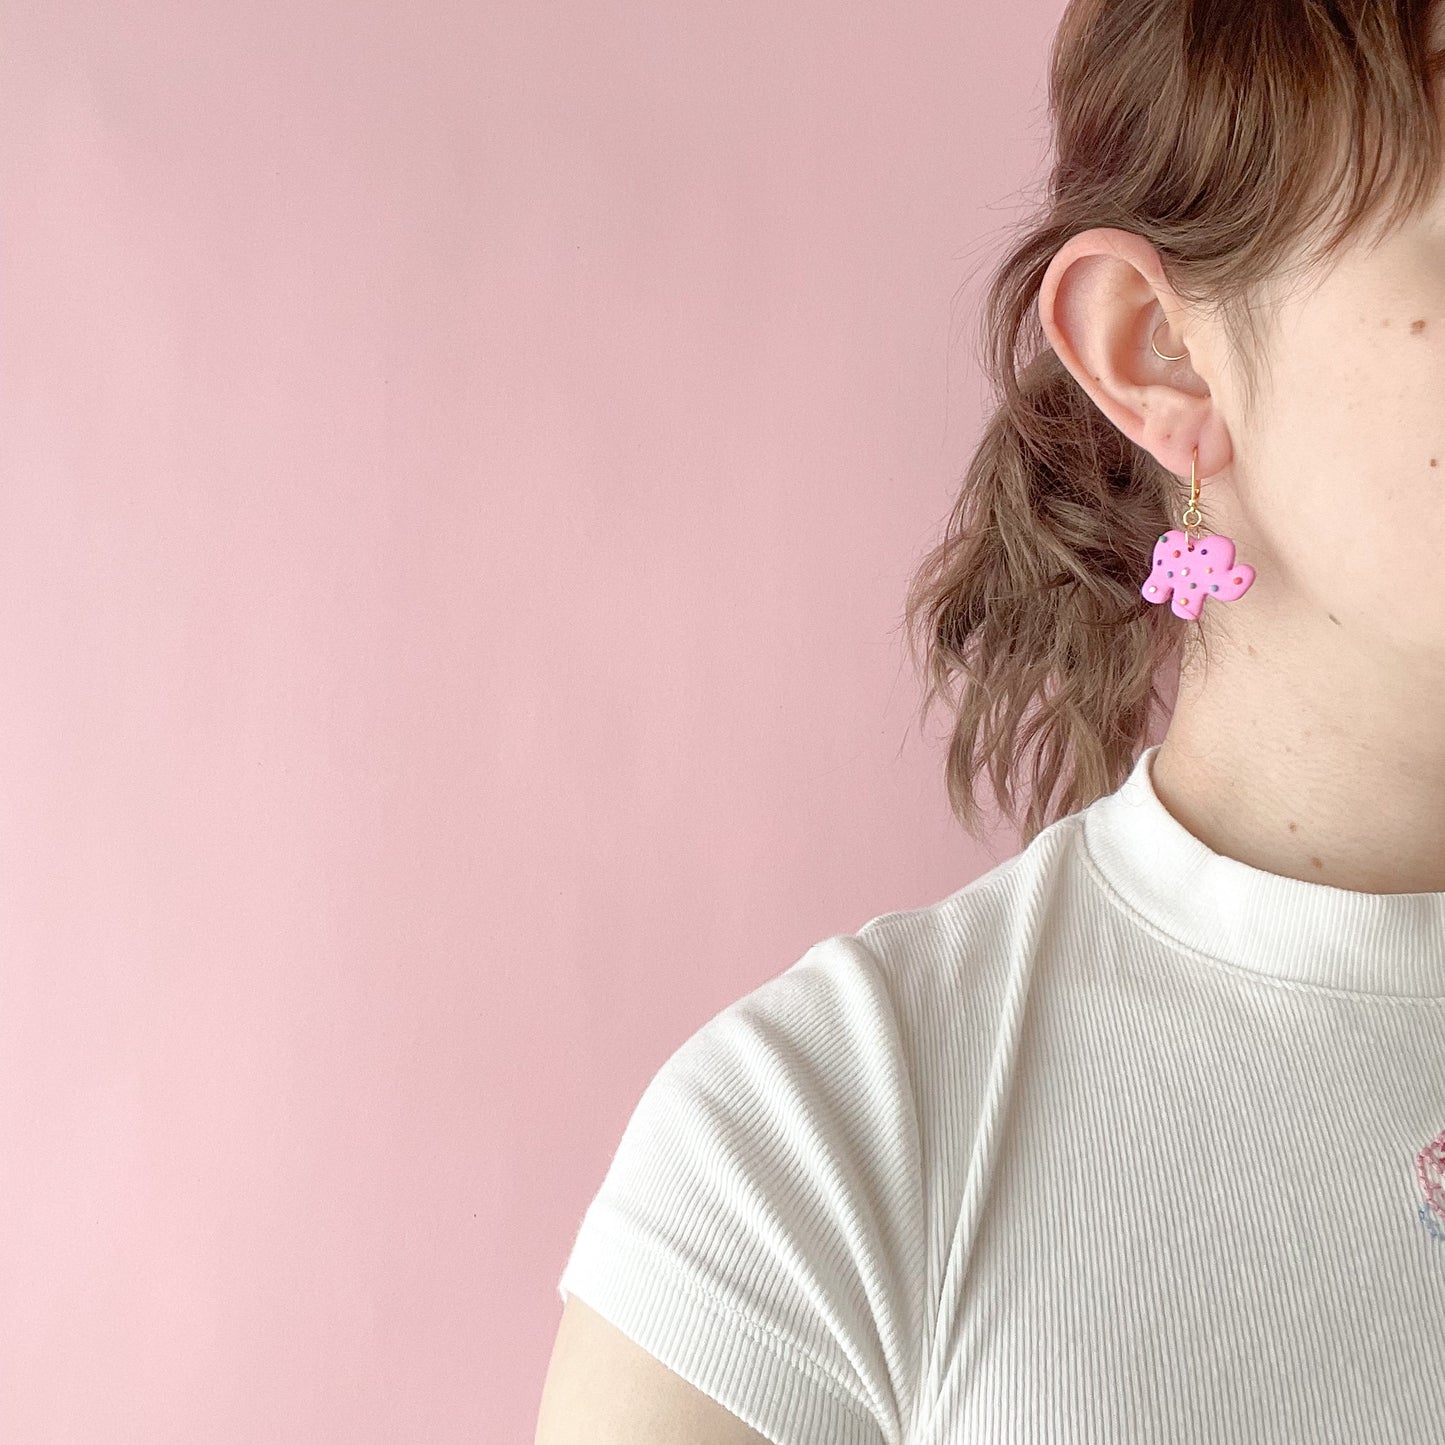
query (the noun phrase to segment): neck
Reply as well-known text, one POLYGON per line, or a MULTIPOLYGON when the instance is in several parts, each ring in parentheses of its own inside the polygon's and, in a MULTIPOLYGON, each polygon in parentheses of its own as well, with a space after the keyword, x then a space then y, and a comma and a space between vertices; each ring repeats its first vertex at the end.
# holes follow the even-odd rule
POLYGON ((1152 772, 1160 800, 1181 824, 1213 851, 1269 873, 1369 894, 1445 891, 1445 676, 1438 659, 1403 659, 1379 649, 1351 649, 1334 622, 1325 618, 1318 636, 1298 638, 1283 660, 1282 631, 1272 626, 1269 645, 1253 645, 1232 616, 1229 639, 1212 639, 1207 678, 1201 659, 1181 670, 1177 702, 1152 772))

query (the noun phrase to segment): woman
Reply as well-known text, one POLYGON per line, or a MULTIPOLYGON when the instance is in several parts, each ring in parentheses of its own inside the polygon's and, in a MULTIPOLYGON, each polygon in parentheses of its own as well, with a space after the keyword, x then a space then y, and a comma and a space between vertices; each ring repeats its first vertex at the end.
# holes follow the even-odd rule
POLYGON ((698 1030, 648 1085, 581 1227, 558 1290, 566 1304, 541 1404, 538 1444, 960 1445, 974 1441, 1437 1442, 1445 1408, 1445 193, 1437 78, 1445 24, 1423 0, 1073 0, 1057 35, 1050 76, 1055 156, 1047 207, 1001 264, 987 299, 984 358, 999 395, 948 528, 908 597, 908 621, 926 645, 927 706, 948 696, 955 720, 946 781, 959 820, 975 828, 974 782, 987 775, 1003 808, 1028 787, 1024 850, 936 905, 886 914, 828 940, 698 1030), (1151 712, 1171 675, 1177 688, 1163 743, 1146 747, 1151 712))

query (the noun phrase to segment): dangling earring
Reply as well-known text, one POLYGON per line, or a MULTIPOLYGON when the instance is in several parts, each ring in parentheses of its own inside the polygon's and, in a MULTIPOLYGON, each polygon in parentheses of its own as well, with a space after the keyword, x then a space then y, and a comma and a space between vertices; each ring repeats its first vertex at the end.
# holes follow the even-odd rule
MULTIPOLYGON (((1141 588, 1141 595, 1150 603, 1161 603, 1173 597, 1171 610, 1180 617, 1197 621, 1207 596, 1226 602, 1240 598, 1251 586, 1257 573, 1250 565, 1235 562, 1235 545, 1232 539, 1213 533, 1194 540, 1190 532, 1203 520, 1196 506, 1199 493, 1197 474, 1198 447, 1196 443, 1191 463, 1191 496, 1182 516, 1183 529, 1170 529, 1160 536, 1154 549, 1152 570, 1141 588)), ((1164 360, 1180 360, 1159 353, 1151 337, 1151 348, 1164 360)))

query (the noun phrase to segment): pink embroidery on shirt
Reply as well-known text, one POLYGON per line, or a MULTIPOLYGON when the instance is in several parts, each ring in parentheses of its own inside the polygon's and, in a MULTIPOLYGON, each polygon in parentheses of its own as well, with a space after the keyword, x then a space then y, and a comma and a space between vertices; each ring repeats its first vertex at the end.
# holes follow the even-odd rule
POLYGON ((1426 1201, 1441 1221, 1445 1224, 1445 1129, 1416 1155, 1416 1170, 1418 1180, 1426 1201))

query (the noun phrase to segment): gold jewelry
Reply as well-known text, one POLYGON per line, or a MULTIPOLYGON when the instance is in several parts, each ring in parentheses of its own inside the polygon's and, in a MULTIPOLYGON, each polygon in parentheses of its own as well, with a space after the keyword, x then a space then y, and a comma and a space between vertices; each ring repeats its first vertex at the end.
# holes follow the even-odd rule
POLYGON ((1197 476, 1197 466, 1198 448, 1197 443, 1193 449, 1190 484, 1191 491, 1188 505, 1182 515, 1182 521, 1187 545, 1191 551, 1193 547, 1192 529, 1200 524, 1202 517, 1197 508, 1199 493, 1199 484, 1197 476))
POLYGON ((1158 351, 1158 349, 1154 342, 1152 332, 1151 334, 1151 347, 1160 358, 1167 361, 1182 359, 1187 355, 1187 351, 1176 357, 1172 356, 1166 356, 1158 351))

